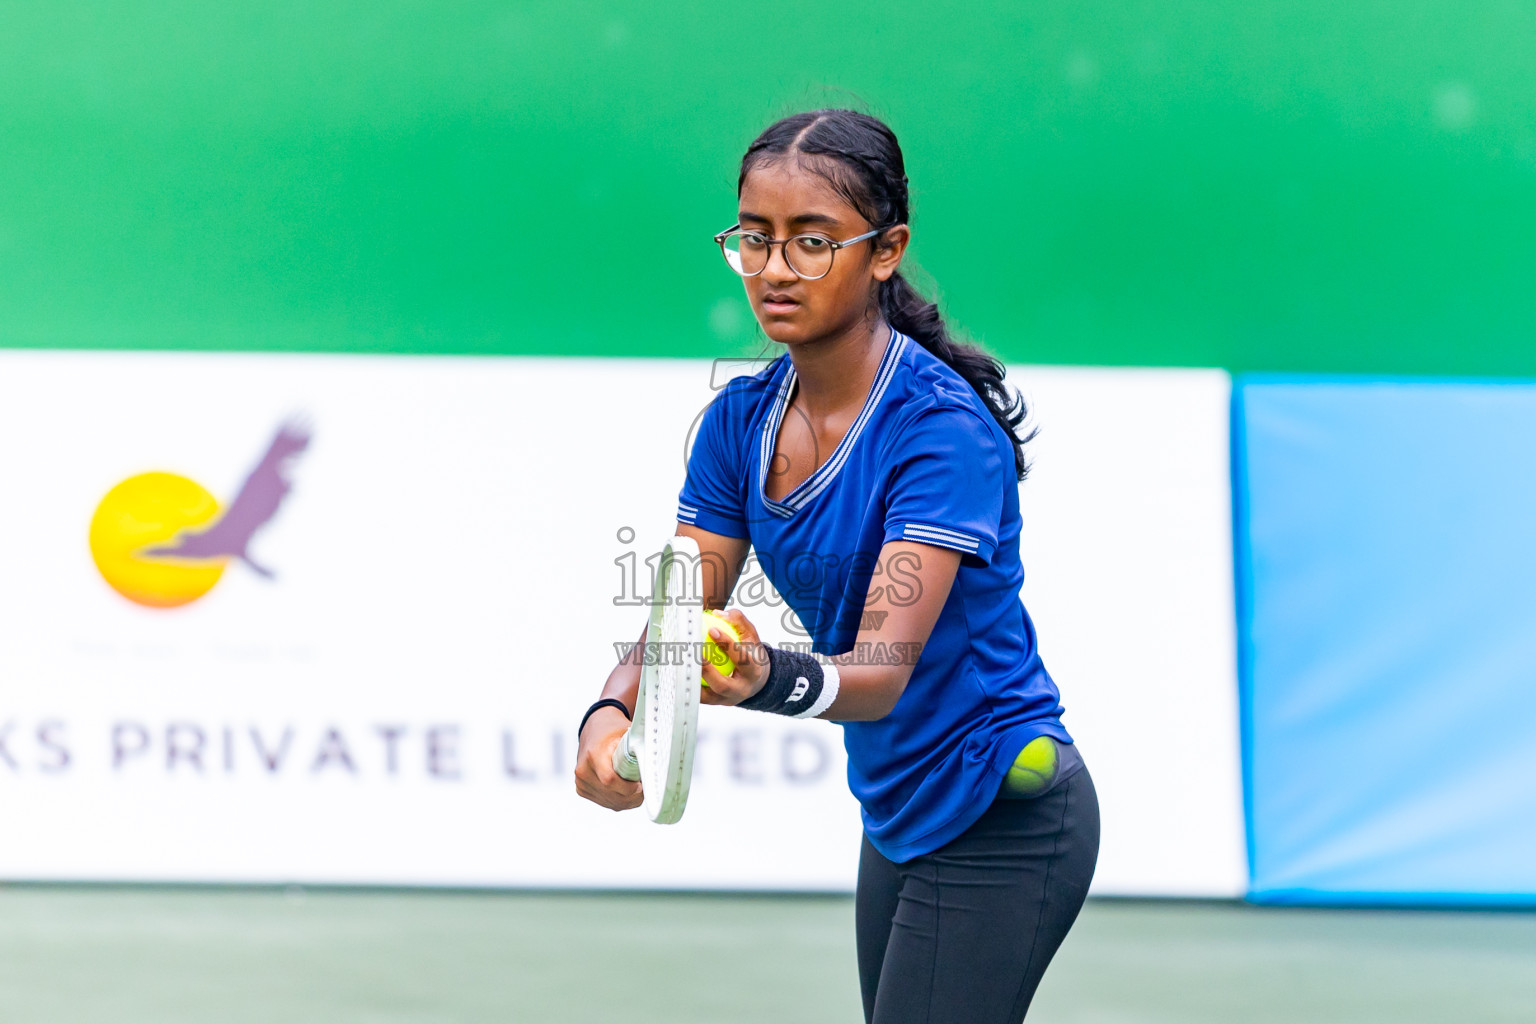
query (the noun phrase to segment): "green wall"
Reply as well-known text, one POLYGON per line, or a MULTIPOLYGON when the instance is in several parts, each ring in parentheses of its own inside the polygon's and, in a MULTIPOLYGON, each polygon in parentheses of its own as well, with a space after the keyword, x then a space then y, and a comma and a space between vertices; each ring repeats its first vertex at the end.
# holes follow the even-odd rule
POLYGON ((917 198, 915 253, 959 323, 1006 358, 1025 361, 1419 373, 1536 374, 1536 5, 1524 2, 1093 0, 1073 3, 784 0, 776 4, 267 2, 50 2, 0 5, 0 345, 488 353, 691 355, 754 350, 749 313, 708 237, 732 221, 735 160, 767 119, 805 106, 862 102, 891 120, 904 142, 917 198))

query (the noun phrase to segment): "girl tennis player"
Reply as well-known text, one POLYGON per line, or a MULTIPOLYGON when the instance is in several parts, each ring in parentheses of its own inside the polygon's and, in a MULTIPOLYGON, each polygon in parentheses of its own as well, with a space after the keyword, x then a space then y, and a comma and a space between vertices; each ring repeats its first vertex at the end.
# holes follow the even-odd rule
MULTIPOLYGON (((856 899, 858 965, 866 1020, 875 1024, 1001 1024, 1022 1021, 1042 975, 1083 904, 1097 858, 1099 823, 1095 788, 1061 720, 1058 691, 1037 653, 1034 628, 1021 602, 1019 482, 1024 475, 1022 400, 1005 386, 1000 362, 949 337, 938 311, 898 271, 910 239, 908 182, 896 137, 881 121, 852 111, 823 109, 773 123, 747 150, 740 171, 738 224, 716 237, 767 336, 786 350, 757 375, 735 379, 718 394, 702 418, 679 499, 678 530, 700 546, 705 606, 724 607, 750 548, 825 658, 763 644, 745 614, 726 612, 741 639, 710 633, 738 666, 730 677, 706 662, 704 702, 843 723, 851 789, 861 804, 864 829, 856 899)), ((611 754, 633 711, 640 669, 632 659, 616 668, 581 726, 576 784, 580 795, 615 810, 640 805, 640 788, 613 773, 611 754)))

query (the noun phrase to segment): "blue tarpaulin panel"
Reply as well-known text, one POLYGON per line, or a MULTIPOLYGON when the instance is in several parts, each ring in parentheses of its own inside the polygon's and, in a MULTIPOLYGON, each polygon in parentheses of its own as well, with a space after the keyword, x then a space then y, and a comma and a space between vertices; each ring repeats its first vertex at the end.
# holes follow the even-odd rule
POLYGON ((1301 380, 1254 377, 1237 381, 1234 393, 1234 438, 1245 761, 1253 899, 1266 902, 1536 903, 1536 384, 1301 380))

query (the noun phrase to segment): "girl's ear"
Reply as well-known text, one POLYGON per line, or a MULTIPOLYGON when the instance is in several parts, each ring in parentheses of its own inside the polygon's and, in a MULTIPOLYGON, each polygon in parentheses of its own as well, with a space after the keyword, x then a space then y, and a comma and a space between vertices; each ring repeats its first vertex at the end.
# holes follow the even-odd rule
POLYGON ((907 224, 897 224, 870 241, 875 243, 872 265, 873 276, 878 281, 883 282, 891 278, 897 271, 910 240, 910 230, 907 224))

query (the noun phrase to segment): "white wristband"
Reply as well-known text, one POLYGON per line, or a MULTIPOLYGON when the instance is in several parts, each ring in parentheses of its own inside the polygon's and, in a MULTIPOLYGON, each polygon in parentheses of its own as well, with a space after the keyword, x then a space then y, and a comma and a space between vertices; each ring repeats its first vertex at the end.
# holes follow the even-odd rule
POLYGON ((815 702, 805 710, 789 717, 798 718, 814 718, 826 711, 834 703, 840 688, 840 678, 836 666, 829 662, 821 662, 823 674, 823 686, 815 702))

